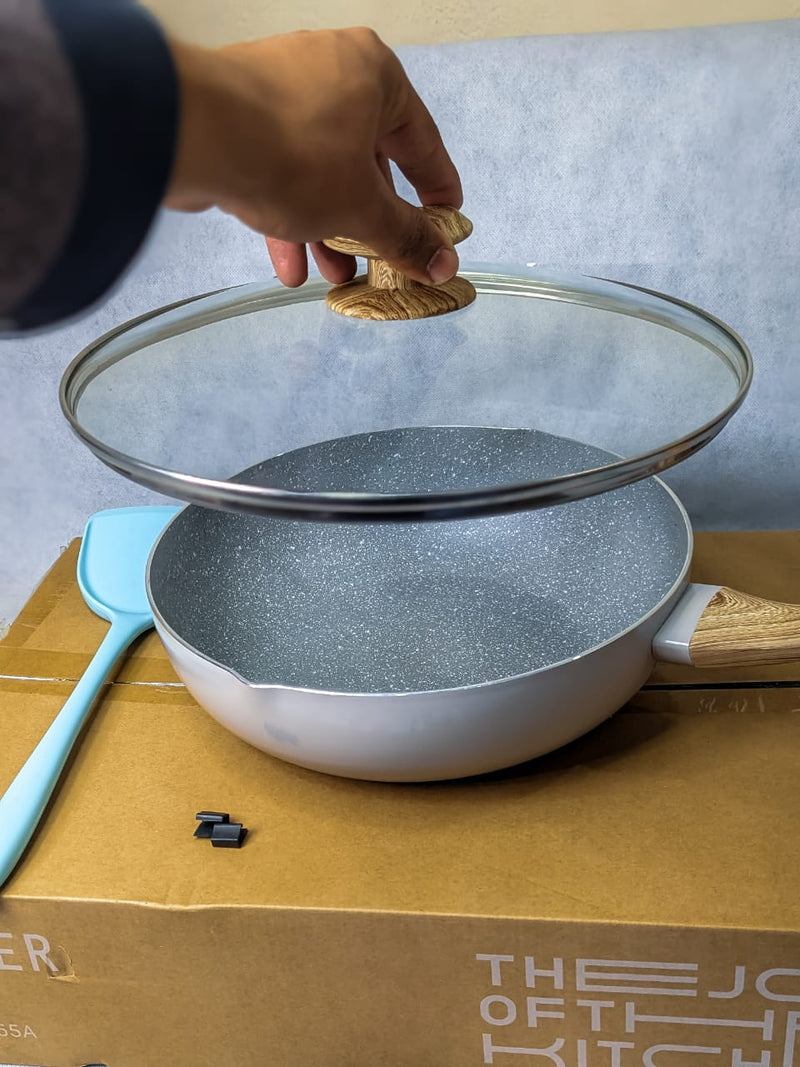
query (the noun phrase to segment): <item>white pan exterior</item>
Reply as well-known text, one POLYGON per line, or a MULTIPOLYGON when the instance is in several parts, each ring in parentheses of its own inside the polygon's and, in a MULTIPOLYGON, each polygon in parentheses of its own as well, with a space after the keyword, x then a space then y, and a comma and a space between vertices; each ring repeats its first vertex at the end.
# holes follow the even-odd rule
POLYGON ((554 750, 587 732, 615 713, 645 682, 653 667, 652 640, 685 588, 684 575, 668 599, 636 627, 613 640, 573 660, 528 675, 474 687, 428 693, 396 694, 340 694, 251 685, 185 646, 161 624, 156 625, 173 666, 199 704, 222 725, 247 742, 275 756, 307 768, 345 777, 386 781, 422 781, 464 777, 511 766, 554 750))
MULTIPOLYGON (((253 518, 189 507, 172 519, 155 547, 148 568, 148 593, 158 631, 177 672, 197 701, 221 724, 249 743, 287 761, 330 774, 388 781, 423 781, 475 775, 513 765, 552 751, 593 728, 621 708, 653 670, 653 639, 669 616, 663 658, 682 658, 696 621, 697 596, 684 597, 692 544, 691 527, 682 505, 664 483, 651 478, 610 493, 534 513, 441 523, 342 525, 253 518)), ((277 457, 241 476, 250 479, 290 478, 303 488, 318 469, 335 469, 346 484, 376 465, 383 478, 392 478, 401 455, 400 477, 409 478, 409 455, 426 481, 459 471, 462 452, 507 471, 510 460, 527 470, 532 461, 579 468, 599 458, 591 447, 532 431, 465 428, 423 429, 340 439, 277 457)))

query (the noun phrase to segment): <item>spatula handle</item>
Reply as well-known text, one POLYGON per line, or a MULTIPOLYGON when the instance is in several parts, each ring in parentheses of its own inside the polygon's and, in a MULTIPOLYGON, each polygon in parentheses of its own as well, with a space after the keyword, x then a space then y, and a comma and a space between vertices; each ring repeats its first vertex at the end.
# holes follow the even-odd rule
POLYGON ((0 888, 11 874, 38 824, 75 742, 104 683, 122 654, 133 640, 153 624, 150 616, 119 614, 115 619, 93 658, 63 707, 0 799, 0 888))

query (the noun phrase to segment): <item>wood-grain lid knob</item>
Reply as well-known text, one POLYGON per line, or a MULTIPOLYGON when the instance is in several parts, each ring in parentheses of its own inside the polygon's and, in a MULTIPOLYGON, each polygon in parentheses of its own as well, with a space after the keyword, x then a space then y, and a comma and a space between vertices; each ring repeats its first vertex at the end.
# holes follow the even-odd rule
MULTIPOLYGON (((327 295, 328 306, 338 313, 357 318, 376 320, 405 320, 429 317, 446 313, 465 307, 475 299, 475 289, 469 281, 457 276, 438 286, 428 286, 412 280, 382 260, 372 249, 360 242, 346 237, 336 237, 323 241, 327 248, 343 253, 367 258, 367 274, 343 285, 334 286, 327 295)), ((472 222, 456 208, 445 206, 428 206, 421 209, 453 244, 458 244, 472 234, 472 222)))

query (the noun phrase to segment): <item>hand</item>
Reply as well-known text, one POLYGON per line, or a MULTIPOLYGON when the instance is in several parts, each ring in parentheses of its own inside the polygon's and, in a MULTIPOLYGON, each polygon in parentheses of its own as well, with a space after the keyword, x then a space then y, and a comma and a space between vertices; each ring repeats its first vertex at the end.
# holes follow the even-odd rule
POLYGON ((353 258, 330 251, 319 242, 333 236, 349 236, 367 245, 398 270, 423 283, 440 283, 455 275, 459 261, 451 243, 420 211, 397 196, 389 183, 387 159, 393 160, 413 185, 422 204, 462 205, 461 184, 434 122, 392 51, 369 29, 292 33, 212 51, 174 42, 172 46, 181 85, 181 118, 175 165, 166 201, 169 207, 198 211, 215 204, 265 236, 276 272, 283 283, 295 287, 307 279, 306 243, 310 245, 323 276, 335 284, 350 279, 356 270, 353 258))

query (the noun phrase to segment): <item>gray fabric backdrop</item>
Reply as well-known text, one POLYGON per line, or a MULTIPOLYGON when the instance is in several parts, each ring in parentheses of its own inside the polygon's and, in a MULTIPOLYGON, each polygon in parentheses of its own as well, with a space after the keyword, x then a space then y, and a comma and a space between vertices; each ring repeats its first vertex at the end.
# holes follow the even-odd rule
MULTIPOLYGON (((753 350, 757 380, 745 407, 711 447, 668 475, 700 528, 800 527, 800 452, 797 294, 800 289, 800 20, 664 32, 520 39, 401 49, 405 64, 436 117, 464 177, 466 205, 476 227, 465 258, 570 269, 650 286, 700 305, 735 327, 753 350)), ((31 339, 0 343, 0 620, 11 620, 55 554, 98 508, 157 500, 106 469, 69 433, 58 409, 57 388, 65 364, 91 339, 133 315, 198 292, 273 276, 260 239, 217 212, 194 217, 163 215, 142 255, 105 305, 75 324, 31 339)))

